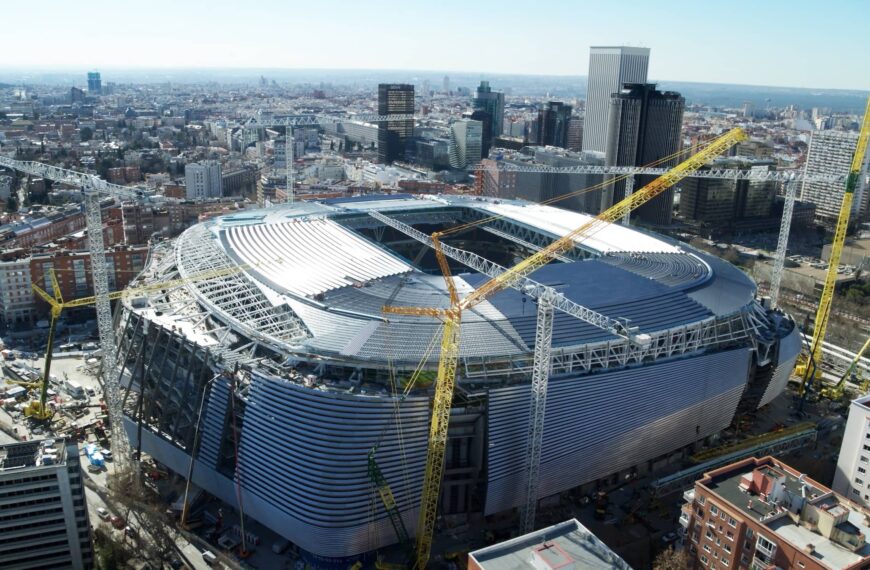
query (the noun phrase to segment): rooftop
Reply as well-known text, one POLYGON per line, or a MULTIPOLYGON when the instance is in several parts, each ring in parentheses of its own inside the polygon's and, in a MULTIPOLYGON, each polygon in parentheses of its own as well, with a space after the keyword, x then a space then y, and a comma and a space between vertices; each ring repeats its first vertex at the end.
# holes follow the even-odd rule
POLYGON ((789 543, 797 550, 806 552, 820 563, 832 569, 844 568, 865 560, 870 554, 870 545, 865 544, 864 539, 870 535, 870 513, 780 462, 769 457, 760 459, 753 458, 713 472, 699 482, 738 510, 789 543))
POLYGON ((469 553, 469 557, 485 570, 520 570, 528 568, 538 568, 600 570, 610 569, 631 570, 630 566, 610 549, 575 518, 486 548, 469 553))
POLYGON ((13 470, 27 468, 63 464, 66 460, 66 443, 64 439, 47 439, 45 440, 31 441, 0 446, 0 474, 6 473, 13 470))

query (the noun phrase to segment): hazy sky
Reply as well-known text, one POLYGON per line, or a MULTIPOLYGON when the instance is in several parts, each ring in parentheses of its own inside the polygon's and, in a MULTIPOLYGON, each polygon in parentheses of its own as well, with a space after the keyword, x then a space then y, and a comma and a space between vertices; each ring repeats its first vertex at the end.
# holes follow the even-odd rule
POLYGON ((586 75, 589 45, 633 45, 651 48, 650 79, 827 88, 870 89, 867 58, 870 54, 870 1, 861 0, 730 0, 723 2, 676 0, 596 0, 495 1, 491 0, 306 0, 119 0, 43 0, 3 2, 0 67, 85 70, 90 69, 175 67, 180 68, 215 67, 449 70, 498 73, 586 75))

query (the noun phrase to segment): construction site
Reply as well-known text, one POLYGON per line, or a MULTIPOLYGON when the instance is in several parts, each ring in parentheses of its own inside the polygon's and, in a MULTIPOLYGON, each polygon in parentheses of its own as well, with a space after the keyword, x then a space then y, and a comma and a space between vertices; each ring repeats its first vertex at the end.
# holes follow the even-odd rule
MULTIPOLYGON (((638 480, 651 481, 642 500, 632 496, 620 518, 630 520, 650 497, 678 493, 719 462, 754 454, 789 451, 816 441, 828 427, 813 424, 771 425, 775 435, 741 436, 744 419, 779 405, 784 418, 791 413, 781 397, 793 379, 800 413, 809 413, 823 399, 841 399, 861 354, 835 384, 823 387, 824 336, 851 205, 850 176, 812 335, 805 350, 800 328, 777 304, 796 186, 790 183, 768 297, 742 271, 715 256, 629 224, 631 213, 747 137, 735 128, 668 170, 612 171, 608 183, 625 180, 625 198, 595 217, 543 204, 483 196, 413 196, 393 193, 295 203, 289 178, 290 203, 213 218, 153 247, 145 269, 124 291, 109 293, 101 242, 99 200, 106 195, 145 199, 86 175, 2 158, 2 166, 35 171, 84 188, 96 296, 70 302, 44 291, 38 292, 53 309, 44 378, 50 378, 53 330, 64 307, 96 305, 101 345, 106 421, 117 428, 110 435, 118 473, 147 455, 185 483, 179 525, 189 525, 188 496, 204 491, 240 514, 241 554, 255 547, 245 542, 244 519, 255 521, 286 540, 295 561, 313 568, 410 567, 459 563, 456 554, 480 539, 449 542, 472 527, 501 528, 505 538, 539 528, 538 510, 571 502, 591 505, 598 519, 609 519, 606 493, 638 480), (661 176, 635 192, 630 180, 640 172, 661 176), (711 450, 727 431, 742 441, 711 450)), ((36 421, 50 419, 46 383, 24 412, 36 421)), ((861 163, 869 129, 866 115, 856 158, 861 163)))

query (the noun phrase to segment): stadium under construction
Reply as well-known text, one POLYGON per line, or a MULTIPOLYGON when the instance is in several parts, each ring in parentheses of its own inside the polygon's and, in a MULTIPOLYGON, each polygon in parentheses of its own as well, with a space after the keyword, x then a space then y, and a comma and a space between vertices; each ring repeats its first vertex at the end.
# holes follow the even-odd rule
MULTIPOLYGON (((384 314, 384 305, 446 308, 451 302, 433 250, 418 236, 477 220, 447 242, 458 251, 508 267, 590 219, 583 214, 527 202, 476 197, 384 195, 299 203, 226 215, 194 226, 174 240, 158 244, 142 277, 148 292, 126 298, 116 318, 125 397, 125 422, 133 445, 187 478, 193 454, 192 482, 231 505, 242 504, 245 513, 295 543, 306 558, 318 566, 344 566, 398 540, 387 512, 376 497, 367 461, 372 448, 409 532, 414 533, 426 460, 432 381, 438 364, 441 323, 426 316, 384 314)), ((614 223, 529 276, 576 304, 604 314, 649 337, 643 347, 565 312, 556 312, 538 491, 539 498, 656 469, 674 453, 690 453, 696 443, 728 427, 739 410, 762 407, 783 391, 801 346, 793 321, 758 298, 756 286, 744 273, 724 261, 667 238, 614 223)), ((529 426, 530 382, 536 325, 535 300, 520 288, 504 290, 462 314, 462 339, 439 508, 440 514, 504 513, 524 502, 524 446, 529 426)), ((465 295, 489 278, 453 258, 455 288, 465 295)))

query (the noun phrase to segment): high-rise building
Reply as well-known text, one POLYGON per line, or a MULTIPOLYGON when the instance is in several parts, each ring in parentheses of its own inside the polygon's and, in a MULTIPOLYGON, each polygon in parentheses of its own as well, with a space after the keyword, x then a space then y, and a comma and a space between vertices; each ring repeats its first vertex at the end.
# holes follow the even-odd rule
POLYGON ((88 72, 87 76, 88 92, 91 95, 97 94, 97 95, 102 93, 101 76, 99 72, 88 72))
POLYGON ((583 132, 584 120, 579 117, 571 117, 568 127, 567 144, 567 149, 573 151, 581 151, 582 149, 583 132))
POLYGON ((78 447, 75 442, 58 439, 0 445, 0 563, 1 568, 66 568, 81 570, 94 568, 94 557, 78 447))
POLYGON ((870 531, 870 513, 851 500, 855 495, 844 498, 774 457, 750 458, 708 472, 684 496, 687 502, 683 507, 680 523, 685 530, 685 544, 693 568, 737 569, 828 570, 856 570, 867 567, 870 560, 864 540, 870 531))
POLYGON ((450 92, 450 80, 449 76, 445 75, 443 79, 442 89, 444 94, 449 94, 450 92))
POLYGON ((590 50, 589 68, 583 138, 583 150, 605 152, 611 94, 619 92, 625 83, 646 83, 650 49, 620 46, 614 47, 600 47, 592 46, 590 50))
POLYGON ((832 487, 834 491, 866 507, 870 507, 870 455, 870 395, 865 395, 852 401, 841 445, 832 487))
POLYGON ((550 101, 539 112, 538 119, 537 144, 567 148, 568 144, 568 136, 572 110, 572 106, 562 102, 550 101))
POLYGON ((491 123, 489 132, 484 131, 484 138, 490 138, 489 143, 494 138, 503 134, 504 124, 504 95, 502 92, 492 91, 488 81, 482 81, 477 89, 472 103, 474 109, 486 112, 490 115, 491 123))
POLYGON ((482 128, 482 147, 481 151, 482 157, 487 157, 493 141, 495 139, 491 135, 493 129, 492 124, 492 117, 489 112, 482 110, 474 110, 468 118, 481 122, 482 128))
MULTIPOLYGON (((690 223, 694 223, 708 231, 736 231, 738 223, 749 219, 767 217, 771 215, 776 196, 776 182, 765 180, 728 179, 689 177, 681 182, 681 189, 679 211, 681 218, 690 223)), ((769 170, 775 162, 746 161, 733 158, 716 160, 711 167, 762 170, 769 170)), ((700 170, 711 168, 706 166, 700 170)))
POLYGON ((461 119, 451 124, 451 134, 448 152, 450 166, 455 169, 466 169, 479 163, 481 159, 482 147, 482 122, 470 119, 461 119))
POLYGON ((219 161, 204 161, 199 163, 192 163, 185 166, 186 192, 187 199, 196 199, 217 198, 222 196, 222 182, 221 167, 219 161))
MULTIPOLYGON (((681 148, 681 131, 685 100, 679 93, 657 91, 654 84, 626 84, 621 91, 612 95, 609 113, 605 156, 606 166, 640 166, 655 162, 660 167, 666 168, 676 165, 680 157, 674 156, 681 148), (666 157, 672 157, 661 162, 666 157)), ((645 223, 655 225, 666 225, 671 224, 674 190, 670 188, 635 211, 633 217, 645 223)), ((624 180, 613 185, 613 196, 604 196, 609 202, 603 208, 622 198, 624 193, 624 180)), ((654 176, 637 176, 635 182, 636 189, 650 182, 654 176)), ((590 131, 584 130, 584 146, 586 134, 590 131)))
MULTIPOLYGON (((812 134, 809 146, 805 168, 805 174, 843 176, 848 175, 858 139, 858 133, 831 131, 817 131, 812 134)), ((837 220, 845 188, 844 182, 803 181, 801 200, 816 204, 816 224, 829 226, 837 220)), ((858 221, 866 215, 868 206, 868 191, 866 181, 870 157, 868 153, 857 183, 852 205, 851 222, 858 221)))
MULTIPOLYGON (((406 145, 413 134, 414 123, 413 119, 401 119, 403 120, 386 121, 380 122, 378 126, 378 162, 385 164, 391 163, 396 160, 404 159, 406 145)), ((414 86, 410 84, 379 84, 378 91, 378 115, 392 115, 401 114, 414 115, 414 86)))

